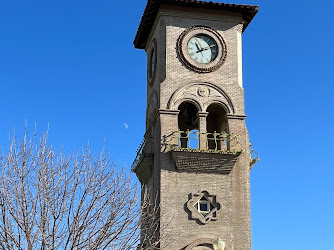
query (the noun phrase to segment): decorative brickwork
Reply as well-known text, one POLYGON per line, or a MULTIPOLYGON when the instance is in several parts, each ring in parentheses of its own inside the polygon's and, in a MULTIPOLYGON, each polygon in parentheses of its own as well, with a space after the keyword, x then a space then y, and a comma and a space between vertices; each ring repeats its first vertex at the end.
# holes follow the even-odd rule
POLYGON ((153 154, 149 155, 146 155, 141 158, 136 167, 133 171, 135 172, 141 184, 147 184, 152 177, 153 167, 154 159, 153 154))
POLYGON ((174 161, 175 161, 177 170, 184 172, 195 172, 212 173, 229 174, 235 165, 238 157, 241 153, 219 153, 213 152, 209 153, 201 152, 181 151, 183 150, 175 151, 170 152, 174 161))
POLYGON ((209 195, 209 193, 205 191, 197 193, 192 193, 190 194, 191 198, 189 199, 187 203, 187 207, 190 213, 191 218, 199 221, 203 224, 207 224, 211 221, 215 221, 219 219, 217 213, 219 209, 220 211, 220 204, 216 202, 216 196, 212 195, 209 195), (201 206, 203 205, 205 211, 201 211, 201 206))
POLYGON ((219 103, 224 106, 227 112, 227 113, 235 114, 235 109, 232 101, 228 94, 220 87, 214 84, 206 82, 192 82, 175 90, 168 101, 167 108, 170 109, 177 109, 180 104, 184 101, 190 100, 198 104, 198 109, 201 111, 205 111, 210 104, 215 103, 219 103))

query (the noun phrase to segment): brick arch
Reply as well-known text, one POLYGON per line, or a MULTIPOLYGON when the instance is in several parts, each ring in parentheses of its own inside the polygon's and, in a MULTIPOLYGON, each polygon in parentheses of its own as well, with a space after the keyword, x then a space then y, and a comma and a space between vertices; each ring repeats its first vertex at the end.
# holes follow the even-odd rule
POLYGON ((215 240, 211 238, 200 238, 202 239, 198 239, 194 241, 185 248, 185 250, 190 250, 194 249, 199 246, 205 244, 211 245, 212 248, 210 249, 213 249, 212 245, 215 240))
POLYGON ((220 100, 213 99, 208 101, 203 104, 204 111, 207 111, 208 107, 213 104, 216 104, 220 106, 225 110, 226 114, 230 114, 231 112, 231 111, 228 105, 220 100))
POLYGON ((219 103, 225 107, 228 114, 235 114, 235 109, 232 101, 230 97, 226 93, 226 92, 219 87, 211 83, 207 82, 193 82, 188 84, 177 89, 172 95, 169 100, 167 104, 167 109, 177 110, 179 105, 183 102, 190 99, 193 103, 197 103, 199 107, 198 110, 201 111, 205 111, 208 106, 212 103, 219 103))
POLYGON ((197 108, 198 112, 199 112, 203 111, 202 106, 196 99, 192 98, 180 98, 177 103, 179 104, 174 108, 178 109, 181 104, 185 102, 191 103, 192 104, 197 108))

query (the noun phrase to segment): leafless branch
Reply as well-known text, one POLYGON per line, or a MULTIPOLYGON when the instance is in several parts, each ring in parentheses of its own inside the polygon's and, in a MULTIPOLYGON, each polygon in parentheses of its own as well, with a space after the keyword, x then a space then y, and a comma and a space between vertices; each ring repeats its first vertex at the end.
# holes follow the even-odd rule
POLYGON ((36 135, 29 139, 26 132, 23 141, 18 141, 15 136, 11 139, 8 152, 0 154, 0 248, 6 249, 135 249, 137 245, 139 249, 159 249, 159 234, 161 226, 158 219, 159 207, 148 199, 139 200, 139 191, 136 185, 124 168, 118 168, 110 161, 110 157, 104 151, 95 156, 89 147, 84 148, 81 153, 77 152, 67 157, 63 151, 56 153, 47 141, 47 133, 36 143, 36 135), (141 226, 141 243, 139 243, 140 233, 141 226))

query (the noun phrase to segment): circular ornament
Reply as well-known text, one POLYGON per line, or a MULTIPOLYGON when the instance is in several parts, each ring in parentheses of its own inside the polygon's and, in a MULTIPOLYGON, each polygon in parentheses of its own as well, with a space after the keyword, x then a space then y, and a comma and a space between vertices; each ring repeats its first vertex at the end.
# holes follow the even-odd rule
POLYGON ((148 63, 147 67, 148 71, 147 73, 149 86, 151 86, 152 87, 154 83, 156 73, 157 57, 157 42, 155 38, 154 38, 150 46, 148 56, 148 63))
POLYGON ((220 68, 223 64, 226 58, 227 53, 226 48, 226 44, 222 36, 215 30, 205 26, 194 26, 187 29, 182 33, 178 39, 177 44, 177 50, 180 60, 190 69, 199 73, 209 73, 214 71, 220 68))
POLYGON ((200 87, 199 87, 197 91, 198 95, 201 97, 208 97, 210 92, 209 93, 209 89, 208 88, 200 87))

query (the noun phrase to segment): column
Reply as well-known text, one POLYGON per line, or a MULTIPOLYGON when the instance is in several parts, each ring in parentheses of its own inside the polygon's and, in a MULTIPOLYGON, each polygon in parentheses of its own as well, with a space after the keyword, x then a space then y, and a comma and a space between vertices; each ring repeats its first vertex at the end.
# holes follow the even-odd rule
POLYGON ((206 119, 209 113, 207 112, 198 112, 199 124, 199 149, 204 150, 208 149, 207 148, 207 139, 206 135, 207 129, 207 119, 206 119))

